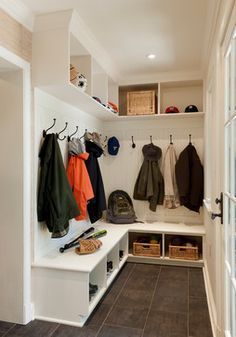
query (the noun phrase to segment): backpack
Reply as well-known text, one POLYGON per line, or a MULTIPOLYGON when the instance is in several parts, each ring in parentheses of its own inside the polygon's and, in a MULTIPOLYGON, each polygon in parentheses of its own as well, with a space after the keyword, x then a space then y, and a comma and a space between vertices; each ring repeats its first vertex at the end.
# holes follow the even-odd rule
POLYGON ((112 223, 121 224, 127 224, 134 223, 136 218, 135 212, 134 210, 132 201, 130 197, 125 191, 121 190, 114 190, 110 195, 108 199, 107 217, 107 221, 112 223))

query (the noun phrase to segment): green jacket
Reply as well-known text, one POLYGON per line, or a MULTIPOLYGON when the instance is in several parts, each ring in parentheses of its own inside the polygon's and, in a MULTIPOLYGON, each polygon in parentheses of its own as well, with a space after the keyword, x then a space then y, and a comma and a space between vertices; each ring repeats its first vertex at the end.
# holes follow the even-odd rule
POLYGON ((38 221, 45 221, 52 238, 58 238, 66 235, 69 229, 69 220, 79 215, 80 213, 68 181, 62 158, 56 135, 54 134, 48 134, 45 138, 44 142, 41 148, 39 156, 41 161, 41 168, 38 192, 38 203, 37 205, 38 221))
POLYGON ((160 170, 158 162, 161 156, 161 149, 153 144, 153 143, 143 146, 144 161, 139 172, 139 174, 135 184, 133 198, 137 200, 149 200, 149 206, 150 210, 155 211, 158 204, 163 204, 164 194, 164 182, 163 177, 160 170))

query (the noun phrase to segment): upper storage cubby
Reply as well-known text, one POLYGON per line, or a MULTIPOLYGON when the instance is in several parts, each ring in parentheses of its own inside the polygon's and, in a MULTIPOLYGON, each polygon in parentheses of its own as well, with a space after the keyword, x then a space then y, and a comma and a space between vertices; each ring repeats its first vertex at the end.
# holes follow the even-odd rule
POLYGON ((112 100, 118 97, 118 88, 99 63, 93 53, 92 38, 86 30, 83 23, 76 12, 72 10, 58 12, 40 15, 36 17, 33 38, 33 85, 58 98, 100 119, 105 120, 118 118, 116 114, 106 107, 111 95, 112 100), (70 67, 71 63, 86 79, 87 85, 82 88, 70 82, 70 67), (94 99, 93 96, 98 97, 101 103, 94 99))
POLYGON ((135 118, 141 118, 145 116, 145 118, 167 117, 172 117, 176 116, 176 118, 180 117, 203 116, 203 80, 186 80, 186 81, 164 82, 159 82, 155 84, 150 84, 128 85, 119 87, 119 102, 120 116, 125 116, 124 118, 130 119, 135 118), (194 105, 198 108, 198 112, 190 113, 185 113, 185 108, 190 105, 194 105), (178 108, 179 113, 165 113, 166 109, 171 106, 173 106, 178 108), (138 103, 137 111, 135 111, 135 107, 138 103), (152 99, 154 95, 155 99, 152 99))
POLYGON ((199 112, 203 112, 203 84, 202 80, 194 80, 190 81, 186 81, 166 82, 160 83, 160 114, 165 113, 166 108, 170 106, 176 106, 180 113, 184 113, 187 106, 192 105, 197 106, 199 112))

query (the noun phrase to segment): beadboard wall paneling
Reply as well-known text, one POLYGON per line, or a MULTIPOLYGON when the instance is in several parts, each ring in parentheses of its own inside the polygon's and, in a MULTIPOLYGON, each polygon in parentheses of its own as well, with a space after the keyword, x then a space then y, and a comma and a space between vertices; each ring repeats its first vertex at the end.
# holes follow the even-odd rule
MULTIPOLYGON (((188 145, 190 133, 192 136, 192 143, 196 148, 202 163, 203 161, 203 119, 196 117, 190 120, 182 118, 176 119, 160 119, 155 121, 143 120, 135 121, 108 122, 104 123, 104 127, 103 131, 105 136, 109 137, 114 136, 118 138, 120 143, 120 148, 117 156, 112 156, 108 154, 101 160, 101 165, 106 195, 108 197, 110 193, 116 189, 124 189, 132 198, 136 179, 143 161, 142 147, 146 144, 150 143, 150 135, 152 135, 153 143, 162 149, 162 160, 170 141, 169 135, 172 134, 177 157, 184 148, 188 145), (133 135, 136 146, 133 150, 131 139, 133 135)), ((202 208, 200 213, 193 212, 184 207, 180 207, 176 209, 167 209, 162 206, 158 206, 156 212, 149 211, 149 204, 147 201, 133 200, 135 211, 139 220, 154 221, 163 221, 177 223, 203 223, 203 215, 202 208)))
POLYGON ((0 45, 1 45, 25 60, 31 63, 32 53, 32 33, 21 24, 19 23, 0 8, 0 45))
MULTIPOLYGON (((34 180, 33 185, 35 190, 34 193, 35 198, 34 225, 34 256, 33 260, 35 261, 40 257, 48 253, 49 251, 54 250, 68 242, 71 238, 76 236, 81 232, 91 226, 88 220, 81 221, 77 221, 74 219, 70 221, 70 229, 68 234, 62 238, 58 239, 51 239, 51 236, 44 222, 40 223, 37 220, 36 208, 37 200, 37 188, 39 181, 39 160, 38 155, 43 140, 42 135, 43 130, 48 128, 53 122, 53 118, 56 118, 56 124, 48 133, 58 132, 64 128, 66 122, 68 122, 68 126, 64 133, 60 136, 66 135, 67 136, 73 133, 78 125, 79 129, 75 137, 82 136, 86 128, 91 132, 95 131, 99 133, 101 132, 102 122, 84 112, 67 104, 62 101, 55 98, 36 88, 34 92, 35 126, 35 157, 33 178, 34 180)), ((65 167, 67 167, 68 157, 68 143, 66 139, 58 142, 60 147, 65 167)))

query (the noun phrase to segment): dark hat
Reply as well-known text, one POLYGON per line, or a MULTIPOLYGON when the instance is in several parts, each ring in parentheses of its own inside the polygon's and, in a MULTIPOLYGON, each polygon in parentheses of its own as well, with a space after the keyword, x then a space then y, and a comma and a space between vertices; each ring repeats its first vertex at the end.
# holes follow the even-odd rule
POLYGON ((108 153, 111 155, 117 155, 117 154, 119 150, 120 145, 118 140, 117 138, 113 136, 112 138, 111 136, 108 140, 107 147, 108 145, 108 153))
POLYGON ((144 157, 146 160, 157 161, 161 158, 162 152, 161 148, 160 148, 152 143, 146 145, 144 145, 142 149, 142 150, 144 157))
POLYGON ((185 108, 185 112, 198 112, 198 108, 194 105, 190 105, 185 108))
POLYGON ((179 109, 177 107, 173 106, 170 106, 166 108, 165 113, 179 113, 179 109))

